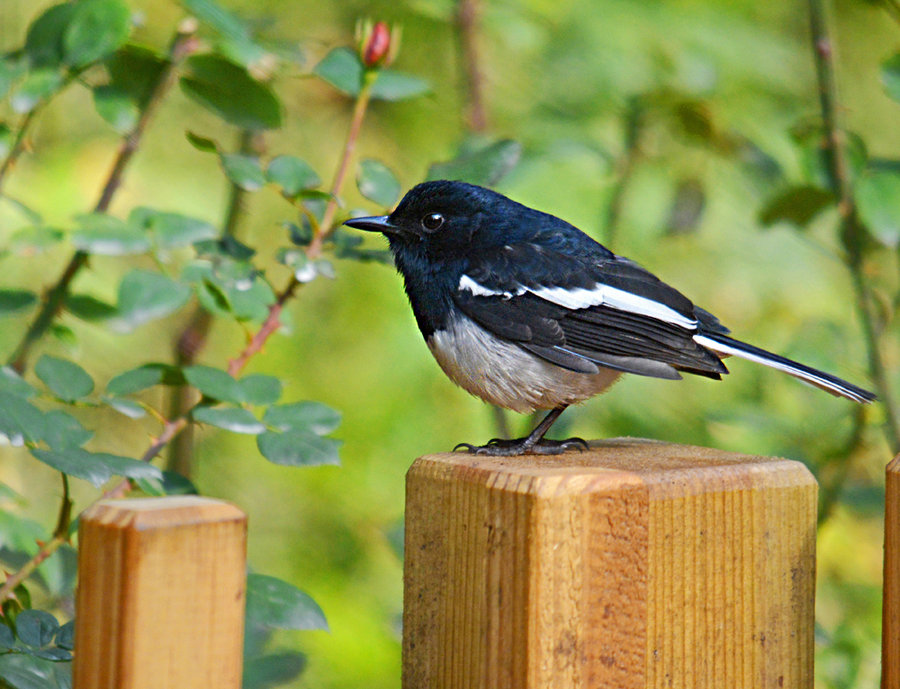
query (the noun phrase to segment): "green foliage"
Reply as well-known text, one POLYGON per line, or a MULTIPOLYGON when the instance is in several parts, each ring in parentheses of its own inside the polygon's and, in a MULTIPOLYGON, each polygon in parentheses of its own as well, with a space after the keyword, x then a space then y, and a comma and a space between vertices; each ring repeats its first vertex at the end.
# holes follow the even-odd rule
MULTIPOLYGON (((449 386, 424 353, 391 270, 391 258, 380 239, 335 226, 351 214, 385 213, 423 175, 491 186, 573 222, 648 267, 727 320, 739 336, 863 382, 865 357, 840 259, 859 249, 872 287, 882 352, 896 361, 899 140, 894 123, 900 91, 900 57, 872 48, 892 41, 876 11, 844 12, 835 54, 859 57, 837 65, 840 84, 852 85, 838 105, 860 235, 848 245, 818 109, 802 6, 752 3, 563 3, 485 4, 477 36, 487 128, 475 135, 463 123, 471 105, 452 7, 402 0, 391 9, 407 36, 397 67, 365 69, 356 50, 329 41, 349 34, 353 15, 282 3, 266 19, 246 18, 213 0, 182 0, 180 7, 201 23, 196 35, 177 37, 172 12, 117 0, 83 0, 39 10, 28 27, 13 24, 33 6, 14 0, 0 71, 0 191, 3 341, 10 360, 32 325, 20 374, 0 368, 0 432, 10 442, 3 463, 25 483, 19 494, 0 488, 0 564, 16 572, 54 535, 21 515, 26 508, 51 523, 58 515, 59 479, 47 466, 71 476, 77 511, 123 476, 147 496, 211 491, 244 505, 271 536, 257 542, 254 559, 303 583, 322 607, 289 585, 249 578, 244 686, 310 685, 383 687, 396 685, 399 559, 404 459, 490 433, 480 406, 449 386), (190 479, 139 460, 171 420, 202 426, 190 479), (372 97, 342 189, 332 189, 355 98, 372 97), (247 351, 250 374, 228 375, 226 364, 247 351), (323 628, 326 609, 334 636, 282 631, 323 628), (82 252, 71 282, 61 281, 75 251, 82 252), (126 137, 134 155, 113 170, 126 137), (199 404, 178 410, 167 402, 178 395, 199 404), (292 336, 255 339, 263 328, 292 336), (251 433, 262 457, 246 454, 251 433)), ((826 689, 871 687, 878 609, 871 601, 881 544, 870 544, 885 446, 877 439, 883 413, 878 407, 858 419, 834 401, 736 362, 726 383, 630 380, 571 416, 572 431, 586 436, 637 435, 806 460, 823 487, 818 682, 826 689)), ((39 628, 70 609, 75 550, 65 545, 16 589, 3 614, 39 628)), ((69 687, 68 662, 38 655, 72 649, 64 634, 27 652, 3 652, 22 640, 0 624, 0 680, 13 687, 69 687)))
POLYGON ((518 163, 522 150, 520 143, 505 139, 484 145, 464 145, 458 157, 446 162, 431 164, 426 177, 429 180, 445 179, 463 181, 484 186, 494 186, 518 163))
POLYGON ((396 204, 401 191, 400 183, 386 165, 379 161, 371 159, 365 159, 361 161, 357 181, 357 185, 361 194, 367 199, 383 207, 389 208, 396 204))
POLYGON ((190 58, 187 63, 188 74, 180 79, 181 88, 186 94, 230 124, 247 129, 261 130, 280 127, 282 122, 281 105, 276 95, 268 86, 254 79, 245 68, 219 56, 213 55, 197 55, 190 58))

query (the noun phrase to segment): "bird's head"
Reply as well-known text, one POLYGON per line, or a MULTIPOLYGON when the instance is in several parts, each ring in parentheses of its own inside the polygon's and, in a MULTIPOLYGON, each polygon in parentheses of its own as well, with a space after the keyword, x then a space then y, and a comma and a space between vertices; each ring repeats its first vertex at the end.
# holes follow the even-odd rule
POLYGON ((422 183, 408 191, 391 215, 365 217, 348 220, 344 224, 357 229, 380 232, 386 235, 395 254, 405 251, 424 252, 434 259, 458 257, 502 243, 508 239, 507 227, 516 225, 510 219, 515 217, 515 210, 525 208, 502 195, 487 189, 462 182, 441 180, 422 183))

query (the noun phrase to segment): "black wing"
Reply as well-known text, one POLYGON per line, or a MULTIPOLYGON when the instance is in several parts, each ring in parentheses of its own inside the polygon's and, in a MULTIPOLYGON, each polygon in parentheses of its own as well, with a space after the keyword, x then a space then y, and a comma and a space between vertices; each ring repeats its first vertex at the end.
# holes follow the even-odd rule
POLYGON ((692 340, 697 331, 728 332, 711 314, 695 307, 685 296, 629 260, 606 256, 574 257, 530 244, 504 248, 499 256, 485 257, 471 265, 455 297, 456 304, 469 317, 490 332, 566 369, 586 373, 596 373, 599 366, 659 378, 680 378, 679 370, 718 379, 728 371, 717 356, 692 340), (618 298, 617 309, 603 302, 578 309, 578 294, 588 301, 595 291, 607 288, 618 298), (652 317, 648 312, 671 318, 652 317))

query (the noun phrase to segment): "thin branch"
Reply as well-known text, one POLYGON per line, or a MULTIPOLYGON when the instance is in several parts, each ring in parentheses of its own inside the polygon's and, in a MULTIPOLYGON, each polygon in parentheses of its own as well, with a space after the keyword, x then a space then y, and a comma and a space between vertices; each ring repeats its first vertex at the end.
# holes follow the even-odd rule
POLYGON ((835 462, 837 466, 833 474, 827 478, 820 476, 820 495, 817 522, 820 526, 827 521, 838 502, 851 469, 851 462, 847 460, 854 454, 863 442, 866 423, 866 410, 862 405, 858 405, 855 410, 853 422, 853 428, 847 442, 836 451, 829 453, 828 463, 835 462))
POLYGON ((467 121, 469 129, 474 132, 483 132, 489 127, 484 99, 484 82, 478 45, 478 39, 480 8, 480 0, 459 0, 457 16, 457 22, 461 44, 464 70, 466 75, 467 115, 467 121))
POLYGON ((325 210, 322 220, 306 252, 309 258, 316 258, 321 255, 324 242, 334 230, 334 220, 338 207, 339 199, 343 188, 370 99, 372 89, 378 74, 377 70, 369 69, 364 72, 363 81, 361 88, 357 96, 343 150, 330 191, 330 198, 325 210))
POLYGON ((605 240, 610 246, 614 245, 626 194, 632 180, 635 167, 641 154, 640 144, 643 122, 644 106, 640 98, 636 96, 629 100, 625 116, 623 142, 623 152, 617 162, 617 170, 618 180, 613 190, 607 210, 604 227, 605 231, 605 240))
POLYGON ((66 474, 62 473, 63 492, 58 519, 51 539, 41 545, 37 553, 22 567, 8 578, 0 588, 0 603, 14 597, 16 588, 23 582, 47 559, 61 546, 69 540, 68 533, 71 520, 71 515, 73 503, 70 497, 68 478, 66 474))
MULTIPOLYGON (((205 347, 209 331, 212 324, 212 315, 205 308, 197 307, 190 320, 176 340, 174 356, 177 365, 181 367, 193 364, 205 347)), ((176 436, 171 444, 167 461, 168 468, 188 478, 192 476, 193 438, 193 427, 189 426, 176 436)), ((244 216, 244 210, 246 199, 249 193, 233 181, 230 186, 228 203, 223 224, 222 237, 230 237, 235 235, 240 221, 244 216)), ((194 400, 194 393, 188 385, 172 386, 167 414, 168 418, 175 418, 184 414, 192 407, 194 400)), ((263 133, 253 130, 241 130, 238 150, 245 154, 261 155, 264 151, 265 145, 263 133)))
POLYGON ((827 161, 831 188, 837 198, 840 218, 840 237, 845 250, 847 267, 850 271, 868 354, 870 374, 886 412, 885 431, 893 454, 900 450, 900 416, 880 349, 876 326, 876 315, 870 287, 866 281, 863 251, 865 230, 858 216, 842 133, 838 121, 837 91, 834 73, 833 45, 828 30, 823 0, 809 0, 811 34, 817 77, 820 104, 825 132, 824 150, 827 161))
POLYGON ((15 597, 15 589, 22 583, 47 559, 61 546, 67 541, 67 537, 55 536, 52 539, 43 544, 36 554, 22 567, 17 571, 8 577, 2 586, 0 586, 0 603, 15 597))
POLYGON ((16 137, 6 156, 0 165, 0 188, 1 190, 7 174, 13 167, 20 156, 26 148, 27 134, 33 124, 36 120, 38 114, 46 104, 45 101, 37 105, 24 116, 17 132, 16 137))
MULTIPOLYGON (((94 207, 94 212, 106 212, 116 191, 120 186, 125 169, 139 146, 148 124, 163 97, 173 82, 178 64, 195 48, 193 33, 196 29, 196 22, 186 21, 179 26, 178 32, 173 40, 166 65, 161 71, 133 129, 123 140, 98 200, 94 207)), ((8 360, 8 364, 20 373, 25 369, 32 346, 42 338, 62 309, 71 284, 75 277, 87 263, 89 255, 81 250, 75 252, 57 282, 46 292, 40 310, 8 360)))
MULTIPOLYGON (((346 139, 330 191, 330 198, 320 223, 306 252, 307 258, 314 259, 321 255, 325 241, 335 230, 334 222, 340 196, 346 181, 352 158, 371 96, 371 91, 377 76, 377 70, 367 70, 364 74, 363 83, 355 103, 346 139)), ((280 292, 276 301, 269 309, 268 316, 262 325, 239 354, 229 361, 227 369, 230 375, 235 376, 242 370, 250 359, 262 349, 267 341, 280 328, 280 316, 286 303, 294 294, 301 284, 293 274, 286 287, 280 292)))

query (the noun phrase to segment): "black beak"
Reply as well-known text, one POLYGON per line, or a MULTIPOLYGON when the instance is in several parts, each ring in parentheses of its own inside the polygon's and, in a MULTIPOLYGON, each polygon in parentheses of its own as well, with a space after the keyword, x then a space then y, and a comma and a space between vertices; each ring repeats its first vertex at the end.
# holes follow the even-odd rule
POLYGON ((348 219, 343 224, 353 228, 368 231, 390 234, 396 233, 399 228, 389 222, 389 216, 372 216, 348 219))

